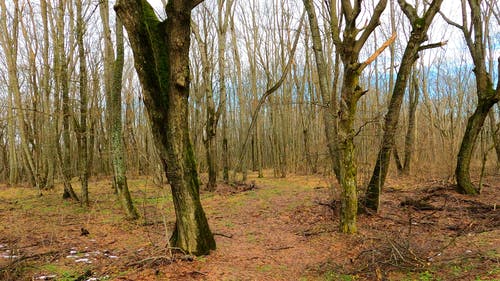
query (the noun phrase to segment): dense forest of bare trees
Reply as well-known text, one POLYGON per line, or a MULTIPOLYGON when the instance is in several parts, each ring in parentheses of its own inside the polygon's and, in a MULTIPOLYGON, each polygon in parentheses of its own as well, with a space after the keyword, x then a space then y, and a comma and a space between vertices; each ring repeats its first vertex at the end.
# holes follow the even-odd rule
POLYGON ((127 218, 138 218, 127 187, 127 176, 149 175, 159 184, 171 183, 177 220, 171 243, 190 252, 204 254, 216 247, 199 200, 199 188, 215 191, 219 182, 246 181, 247 171, 254 171, 262 178, 264 169, 272 169, 275 177, 286 177, 291 173, 307 174, 319 173, 331 178, 332 191, 341 197, 341 232, 356 233, 356 214, 360 205, 376 211, 387 174, 395 176, 420 175, 445 178, 457 183, 457 191, 469 194, 481 192, 481 176, 498 171, 500 160, 499 110, 496 104, 500 98, 500 3, 492 0, 461 0, 460 9, 456 9, 458 1, 445 0, 419 1, 389 0, 371 1, 295 0, 249 1, 227 0, 112 1, 104 0, 0 0, 0 137, 0 181, 13 185, 28 184, 42 193, 58 184, 64 185, 64 196, 91 208, 93 199, 87 188, 90 178, 110 176, 127 218))

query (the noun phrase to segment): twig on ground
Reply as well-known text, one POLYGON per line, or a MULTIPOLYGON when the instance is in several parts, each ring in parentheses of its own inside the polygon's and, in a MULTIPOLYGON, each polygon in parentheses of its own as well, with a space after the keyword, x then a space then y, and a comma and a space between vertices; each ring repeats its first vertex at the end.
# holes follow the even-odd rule
POLYGON ((128 263, 127 266, 134 267, 141 267, 145 265, 151 265, 153 264, 166 262, 169 264, 173 262, 173 259, 167 256, 156 256, 154 257, 150 257, 137 261, 128 263))
POLYGON ((277 251, 282 250, 294 248, 293 246, 284 246, 280 247, 272 247, 266 249, 268 250, 277 251))
POLYGON ((220 236, 228 238, 233 238, 233 235, 231 234, 226 234, 213 232, 212 234, 215 236, 220 236))

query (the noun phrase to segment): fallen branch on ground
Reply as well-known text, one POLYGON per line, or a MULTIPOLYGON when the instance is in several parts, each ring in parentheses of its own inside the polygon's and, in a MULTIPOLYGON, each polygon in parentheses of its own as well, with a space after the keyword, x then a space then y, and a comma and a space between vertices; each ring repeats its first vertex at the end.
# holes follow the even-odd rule
POLYGON ((227 234, 219 233, 213 232, 215 233, 211 233, 215 236, 220 236, 228 238, 232 238, 234 236, 231 234, 227 234))

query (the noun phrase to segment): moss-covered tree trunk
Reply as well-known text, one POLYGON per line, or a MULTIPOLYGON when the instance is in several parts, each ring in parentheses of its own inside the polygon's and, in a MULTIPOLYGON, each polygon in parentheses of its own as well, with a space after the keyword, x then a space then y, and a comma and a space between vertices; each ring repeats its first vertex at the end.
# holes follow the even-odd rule
POLYGON ((156 146, 159 152, 166 174, 171 186, 176 217, 176 223, 170 240, 171 246, 180 248, 189 253, 199 255, 208 254, 210 250, 215 249, 215 241, 209 227, 205 214, 201 205, 199 194, 199 181, 195 163, 193 149, 190 141, 188 123, 189 68, 190 26, 191 10, 201 1, 177 0, 170 0, 166 6, 167 20, 159 21, 154 11, 146 0, 122 1, 117 2, 115 9, 128 32, 129 38, 134 55, 135 66, 143 89, 144 101, 148 114, 156 146))
POLYGON ((342 61, 343 69, 341 95, 340 102, 336 102, 336 94, 331 96, 331 90, 328 86, 328 75, 322 45, 319 26, 312 0, 303 0, 309 19, 314 53, 319 80, 319 89, 323 103, 327 107, 324 117, 326 137, 334 171, 337 179, 341 186, 340 230, 345 233, 353 233, 357 231, 356 222, 358 205, 357 188, 357 171, 354 138, 356 134, 354 128, 354 122, 356 118, 357 103, 366 92, 359 86, 359 79, 364 68, 368 65, 395 39, 394 35, 371 56, 364 62, 359 62, 359 54, 367 39, 379 24, 379 19, 387 4, 387 0, 380 0, 375 6, 372 16, 359 36, 360 31, 356 27, 356 21, 361 12, 361 1, 356 1, 356 5, 352 6, 349 1, 342 1, 340 9, 345 19, 345 24, 341 33, 337 10, 337 4, 332 2, 330 8, 331 20, 330 24, 332 40, 342 61), (344 38, 340 38, 342 32, 344 38))
POLYGON ((121 96, 122 82, 122 78, 124 63, 124 48, 123 27, 119 17, 116 20, 116 58, 113 67, 113 74, 110 103, 111 140, 112 156, 115 184, 118 197, 125 212, 128 219, 137 219, 139 216, 133 204, 129 190, 126 175, 126 168, 122 129, 122 112, 121 108, 122 102, 121 96))

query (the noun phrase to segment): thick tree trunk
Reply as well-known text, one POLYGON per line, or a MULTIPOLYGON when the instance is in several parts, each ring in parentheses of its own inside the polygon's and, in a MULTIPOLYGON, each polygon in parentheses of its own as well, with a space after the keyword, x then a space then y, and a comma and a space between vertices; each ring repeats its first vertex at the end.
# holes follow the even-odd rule
POLYGON ((146 106, 156 146, 160 154, 166 174, 171 186, 176 217, 176 222, 171 239, 171 246, 180 248, 189 253, 199 255, 208 254, 210 250, 215 249, 215 241, 209 228, 207 220, 200 201, 199 192, 199 181, 195 163, 193 148, 190 142, 188 126, 189 68, 190 28, 191 9, 196 5, 197 1, 170 0, 166 7, 167 19, 161 23, 157 18, 153 9, 146 0, 119 1, 115 7, 117 13, 127 30, 134 55, 136 69, 143 89, 144 101, 146 106))

